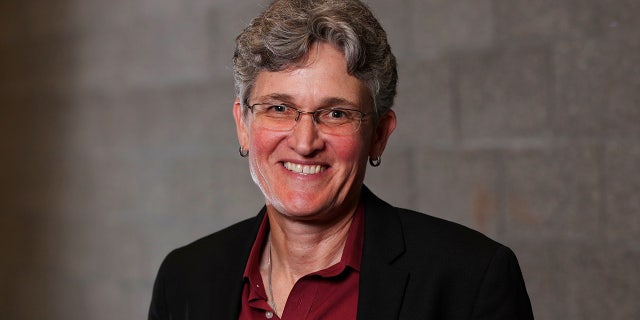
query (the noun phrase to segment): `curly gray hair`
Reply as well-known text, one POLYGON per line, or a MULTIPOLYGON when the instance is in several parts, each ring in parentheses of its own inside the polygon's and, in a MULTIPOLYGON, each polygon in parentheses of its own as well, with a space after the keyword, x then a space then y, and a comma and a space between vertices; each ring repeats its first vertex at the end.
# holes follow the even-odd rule
POLYGON ((235 93, 245 108, 257 74, 262 71, 281 71, 301 61, 308 53, 315 42, 321 41, 330 43, 343 50, 347 63, 347 72, 362 81, 369 90, 373 99, 376 113, 381 115, 391 108, 396 93, 397 77, 396 61, 387 41, 386 33, 367 6, 358 0, 276 0, 260 15, 251 22, 236 39, 236 47, 233 60, 234 64, 235 93))

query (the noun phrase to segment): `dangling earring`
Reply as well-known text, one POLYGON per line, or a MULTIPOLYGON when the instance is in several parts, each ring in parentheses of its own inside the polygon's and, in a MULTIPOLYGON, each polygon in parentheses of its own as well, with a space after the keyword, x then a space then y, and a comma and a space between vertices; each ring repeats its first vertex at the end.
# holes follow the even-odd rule
POLYGON ((369 158, 369 162, 372 167, 378 167, 381 163, 381 156, 378 156, 374 159, 370 157, 369 158))
POLYGON ((240 146, 239 149, 239 153, 241 157, 246 158, 249 154, 249 149, 245 150, 243 146, 240 146))

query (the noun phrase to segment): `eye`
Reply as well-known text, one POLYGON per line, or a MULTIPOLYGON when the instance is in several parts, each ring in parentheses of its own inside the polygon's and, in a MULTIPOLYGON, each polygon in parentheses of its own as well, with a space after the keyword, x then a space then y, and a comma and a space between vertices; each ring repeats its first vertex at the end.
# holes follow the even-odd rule
POLYGON ((267 108, 267 112, 270 113, 284 113, 288 111, 288 107, 284 105, 272 105, 267 108))
POLYGON ((346 117, 346 113, 342 110, 336 109, 332 109, 334 110, 330 110, 329 115, 331 118, 338 119, 346 117))
POLYGON ((339 108, 333 108, 331 109, 325 109, 319 112, 318 116, 318 120, 323 123, 329 125, 341 125, 352 122, 356 120, 356 115, 355 117, 356 112, 352 110, 339 108))
POLYGON ((296 116, 296 112, 294 108, 281 104, 274 104, 272 105, 265 105, 265 108, 262 114, 270 118, 283 119, 289 119, 296 116))

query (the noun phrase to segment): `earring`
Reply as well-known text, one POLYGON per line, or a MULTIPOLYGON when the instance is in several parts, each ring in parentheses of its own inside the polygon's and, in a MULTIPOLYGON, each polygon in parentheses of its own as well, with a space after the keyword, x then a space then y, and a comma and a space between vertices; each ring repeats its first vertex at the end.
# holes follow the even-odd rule
POLYGON ((381 156, 378 156, 374 159, 373 160, 370 156, 369 158, 369 162, 372 167, 378 167, 381 163, 381 156))
POLYGON ((249 154, 249 150, 245 150, 243 146, 240 146, 239 149, 239 153, 241 157, 246 158, 249 154))

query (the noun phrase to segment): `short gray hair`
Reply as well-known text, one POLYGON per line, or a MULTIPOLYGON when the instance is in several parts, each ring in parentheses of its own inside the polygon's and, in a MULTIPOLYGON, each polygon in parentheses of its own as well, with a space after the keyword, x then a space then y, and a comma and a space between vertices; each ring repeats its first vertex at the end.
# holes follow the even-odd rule
POLYGON ((347 63, 347 72, 362 81, 369 90, 373 99, 376 113, 381 115, 391 108, 396 93, 397 77, 396 60, 387 41, 386 33, 368 7, 359 0, 276 0, 261 14, 255 18, 236 39, 236 48, 234 53, 233 66, 236 94, 245 108, 257 74, 262 71, 281 71, 301 61, 308 53, 313 44, 320 41, 330 43, 343 50, 347 63))

